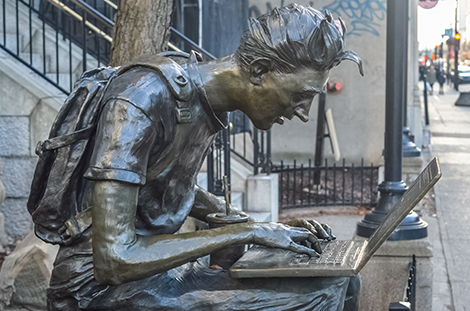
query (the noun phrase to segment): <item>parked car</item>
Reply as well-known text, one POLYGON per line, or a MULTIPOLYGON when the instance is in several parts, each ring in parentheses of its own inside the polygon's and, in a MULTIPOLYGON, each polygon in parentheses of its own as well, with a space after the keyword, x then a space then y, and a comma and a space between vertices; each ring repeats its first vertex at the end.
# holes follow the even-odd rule
POLYGON ((461 84, 470 83, 470 66, 460 66, 458 67, 459 71, 459 84, 461 84))

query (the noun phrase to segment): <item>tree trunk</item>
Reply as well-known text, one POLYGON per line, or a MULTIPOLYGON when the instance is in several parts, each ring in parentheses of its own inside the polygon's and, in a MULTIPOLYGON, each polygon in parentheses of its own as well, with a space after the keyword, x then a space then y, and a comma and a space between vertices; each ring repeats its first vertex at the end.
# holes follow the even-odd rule
POLYGON ((121 0, 119 8, 116 15, 111 52, 111 57, 110 66, 117 66, 122 65, 141 55, 148 54, 156 54, 167 50, 167 46, 170 36, 170 32, 169 28, 171 20, 171 15, 173 7, 173 0, 121 0))

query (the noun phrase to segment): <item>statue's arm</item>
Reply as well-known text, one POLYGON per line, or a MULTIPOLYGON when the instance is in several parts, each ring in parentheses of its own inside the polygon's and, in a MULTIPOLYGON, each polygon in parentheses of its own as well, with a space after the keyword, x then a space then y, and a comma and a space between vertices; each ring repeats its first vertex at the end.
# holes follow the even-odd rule
MULTIPOLYGON (((193 206, 189 215, 202 221, 206 222, 206 218, 208 214, 215 213, 220 213, 218 212, 226 213, 226 205, 224 200, 205 190, 196 185, 195 188, 195 198, 193 206)), ((230 208, 232 212, 244 213, 235 207, 231 205, 230 208)))
POLYGON ((95 277, 99 282, 115 285, 130 281, 141 279, 168 270, 232 244, 253 243, 253 229, 248 225, 242 225, 230 228, 223 228, 176 235, 160 235, 152 237, 137 236, 134 225, 139 187, 128 183, 113 181, 96 181, 93 198, 93 229, 92 234, 95 277))
POLYGON ((317 240, 315 236, 306 229, 296 228, 274 223, 262 223, 239 224, 213 229, 181 234, 169 235, 159 235, 151 237, 138 236, 135 231, 134 221, 136 215, 139 186, 119 181, 96 181, 93 198, 93 227, 92 234, 94 273, 96 281, 106 284, 116 285, 131 281, 142 279, 168 270, 200 257, 207 255, 230 245, 250 243, 282 248, 315 256, 316 252, 309 248, 296 243, 307 240, 314 244, 317 240))

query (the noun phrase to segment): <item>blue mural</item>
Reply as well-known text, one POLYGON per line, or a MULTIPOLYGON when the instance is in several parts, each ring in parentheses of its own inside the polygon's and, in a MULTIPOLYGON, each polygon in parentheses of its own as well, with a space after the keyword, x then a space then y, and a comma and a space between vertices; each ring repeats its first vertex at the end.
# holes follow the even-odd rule
MULTIPOLYGON (((366 33, 376 36, 380 35, 378 29, 381 21, 385 20, 386 16, 386 0, 334 0, 333 2, 320 9, 321 11, 328 10, 335 16, 339 16, 348 19, 347 25, 348 29, 347 36, 361 36, 366 33)), ((266 11, 262 13, 258 6, 254 5, 249 8, 249 16, 255 17, 272 10, 273 6, 270 2, 266 2, 266 11)), ((290 1, 286 3, 284 0, 280 0, 280 5, 281 7, 290 3, 290 1)), ((314 1, 310 1, 309 5, 314 6, 314 1)))
POLYGON ((333 13, 334 16, 341 16, 343 19, 347 17, 349 19, 347 35, 353 35, 360 36, 365 32, 377 36, 381 35, 378 33, 379 21, 383 21, 386 17, 386 0, 335 0, 334 2, 322 8, 322 11, 327 10, 333 13))

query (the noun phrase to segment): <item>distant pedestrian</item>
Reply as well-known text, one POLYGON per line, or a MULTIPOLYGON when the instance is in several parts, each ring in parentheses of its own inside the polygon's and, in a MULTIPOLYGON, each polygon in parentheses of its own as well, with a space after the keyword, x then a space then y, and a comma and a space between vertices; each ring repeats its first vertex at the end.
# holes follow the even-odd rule
POLYGON ((439 88, 439 95, 444 95, 444 86, 445 80, 444 73, 442 69, 438 69, 436 73, 437 78, 437 82, 438 82, 440 87, 439 88))
POLYGON ((432 65, 428 68, 427 73, 427 81, 429 84, 431 89, 430 90, 430 95, 434 94, 433 93, 433 85, 436 81, 436 71, 433 65, 432 65))

